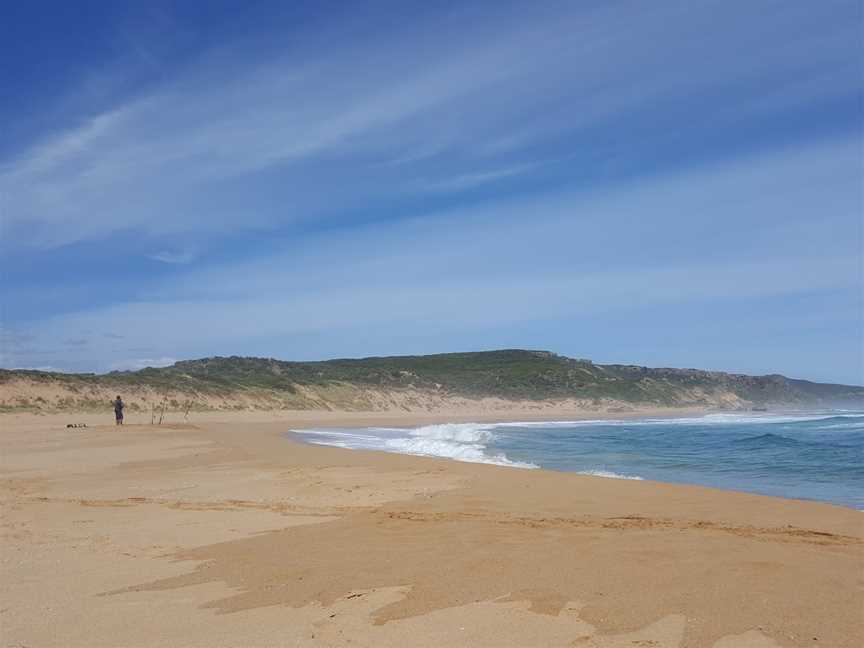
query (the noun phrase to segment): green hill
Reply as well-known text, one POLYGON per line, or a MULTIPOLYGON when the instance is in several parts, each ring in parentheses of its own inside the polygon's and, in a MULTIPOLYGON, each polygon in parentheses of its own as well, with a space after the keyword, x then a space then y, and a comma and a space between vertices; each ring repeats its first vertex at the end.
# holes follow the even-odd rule
POLYGON ((388 399, 403 409, 411 409, 412 401, 425 410, 449 399, 500 399, 508 401, 571 401, 598 406, 706 406, 740 408, 759 406, 808 406, 841 403, 864 404, 864 387, 824 384, 786 378, 780 375, 754 376, 688 369, 651 368, 623 365, 600 365, 543 351, 505 350, 499 351, 300 362, 240 357, 216 357, 177 362, 173 366, 99 375, 0 370, 0 402, 7 408, 49 406, 61 409, 72 407, 87 408, 90 400, 101 407, 106 395, 116 392, 141 395, 147 403, 162 397, 203 409, 268 408, 386 409, 388 399), (66 394, 53 402, 36 392, 50 390, 66 394), (21 395, 28 384, 33 396, 21 395))

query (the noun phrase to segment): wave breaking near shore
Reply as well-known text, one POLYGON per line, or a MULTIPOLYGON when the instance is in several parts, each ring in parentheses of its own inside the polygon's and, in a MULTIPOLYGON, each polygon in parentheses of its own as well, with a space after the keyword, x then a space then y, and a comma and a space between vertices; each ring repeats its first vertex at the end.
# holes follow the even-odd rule
POLYGON ((356 429, 321 429, 291 430, 297 434, 302 434, 309 443, 355 449, 378 450, 421 456, 438 457, 473 463, 481 463, 521 468, 539 468, 535 463, 510 460, 504 453, 490 451, 489 446, 495 438, 494 428, 499 426, 495 424, 465 423, 446 423, 412 428, 394 428, 376 427, 356 429))
POLYGON ((855 508, 864 508, 859 486, 864 475, 860 459, 864 450, 864 412, 845 410, 812 410, 763 413, 735 412, 673 418, 607 419, 532 422, 449 423, 416 427, 380 427, 297 430, 302 439, 310 443, 354 449, 374 450, 520 468, 543 468, 605 478, 685 483, 778 496, 826 501, 855 508))

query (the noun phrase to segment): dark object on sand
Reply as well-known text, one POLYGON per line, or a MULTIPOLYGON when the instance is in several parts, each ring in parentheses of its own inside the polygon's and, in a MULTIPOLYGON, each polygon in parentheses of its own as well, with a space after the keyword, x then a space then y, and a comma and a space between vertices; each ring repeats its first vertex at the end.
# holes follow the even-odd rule
POLYGON ((122 400, 119 394, 113 402, 115 414, 115 421, 116 425, 122 425, 124 417, 123 412, 125 405, 122 400))
POLYGON ((88 426, 84 423, 77 423, 73 424, 71 423, 66 425, 66 428, 85 428, 88 426))

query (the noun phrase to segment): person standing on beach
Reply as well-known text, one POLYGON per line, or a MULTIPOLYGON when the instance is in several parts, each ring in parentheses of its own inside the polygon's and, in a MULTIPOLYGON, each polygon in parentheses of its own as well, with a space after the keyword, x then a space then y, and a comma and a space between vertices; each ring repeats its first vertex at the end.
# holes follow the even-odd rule
POLYGON ((123 425, 123 411, 125 406, 119 394, 113 403, 115 413, 116 425, 123 425))

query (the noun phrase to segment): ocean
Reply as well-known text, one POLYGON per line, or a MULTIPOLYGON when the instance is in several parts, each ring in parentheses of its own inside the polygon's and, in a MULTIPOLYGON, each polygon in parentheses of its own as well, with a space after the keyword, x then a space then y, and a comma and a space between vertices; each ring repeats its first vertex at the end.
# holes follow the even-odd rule
POLYGON ((791 498, 821 501, 864 510, 864 411, 835 410, 786 413, 745 413, 711 414, 699 417, 530 422, 441 424, 412 428, 375 427, 294 430, 301 440, 311 443, 357 449, 377 450, 523 468, 540 468, 613 478, 692 484, 791 498))
POLYGON ((541 468, 619 479, 643 479, 684 484, 694 484, 767 495, 823 501, 864 510, 864 411, 834 410, 777 414, 747 413, 711 414, 699 417, 497 423, 451 423, 413 428, 376 427, 293 430, 305 442, 346 448, 376 450, 522 468, 541 468))

